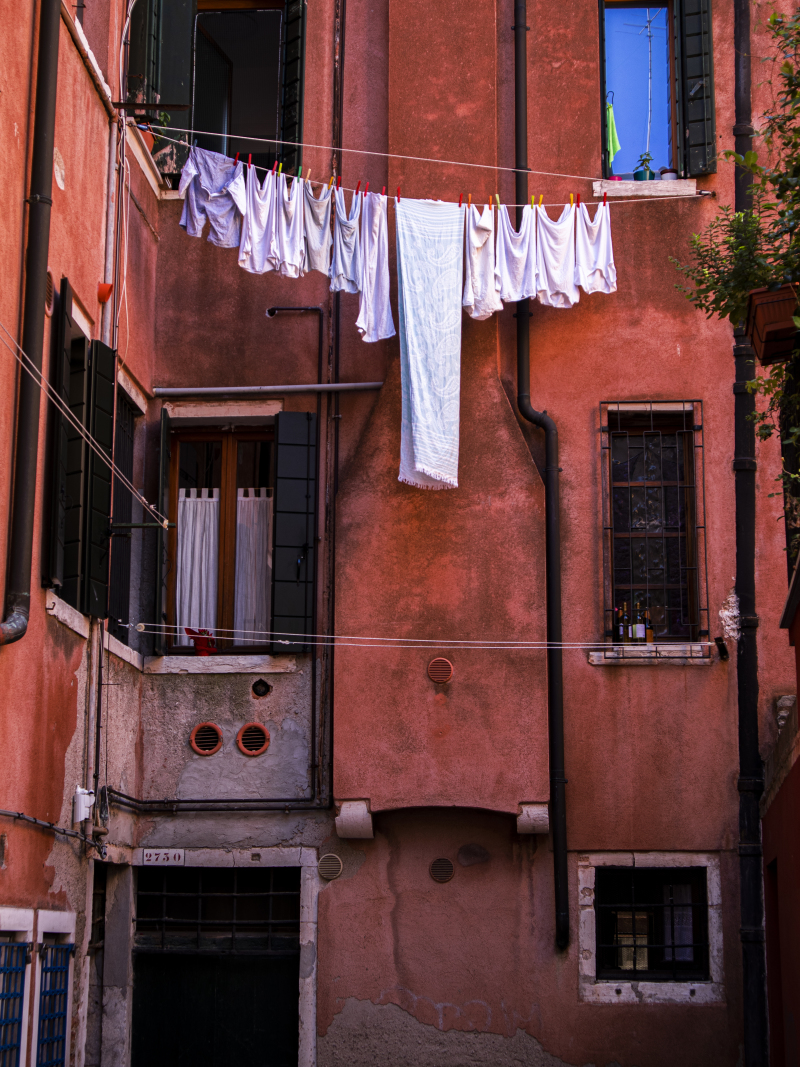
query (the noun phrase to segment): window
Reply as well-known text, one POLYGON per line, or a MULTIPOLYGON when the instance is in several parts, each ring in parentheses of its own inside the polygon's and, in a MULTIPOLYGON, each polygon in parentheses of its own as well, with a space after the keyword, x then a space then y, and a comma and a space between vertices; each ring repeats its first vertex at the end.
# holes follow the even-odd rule
MULTIPOLYGON (((129 632, 127 625, 129 624, 132 532, 119 531, 114 534, 111 545, 110 577, 108 615, 108 631, 122 643, 128 644, 129 632)), ((118 386, 117 393, 115 430, 114 435, 114 457, 115 465, 129 481, 133 482, 134 436, 135 420, 139 412, 128 398, 123 389, 118 386)), ((113 487, 113 523, 132 523, 133 501, 131 492, 115 477, 113 487)))
MULTIPOLYGON (((139 0, 134 10, 131 27, 127 81, 129 100, 184 106, 184 111, 165 109, 168 125, 199 131, 191 137, 200 147, 230 155, 252 153, 254 163, 270 167, 276 158, 290 171, 302 163, 302 152, 296 145, 260 144, 236 139, 243 137, 256 137, 293 142, 302 142, 302 101, 304 70, 305 0, 178 0, 167 5, 163 0, 139 0)), ((166 141, 157 141, 153 153, 164 175, 177 175, 186 159, 186 151, 166 141)), ((187 134, 176 134, 177 139, 189 142, 187 134)))
POLYGON ((682 178, 716 172, 716 156, 710 0, 669 0, 664 6, 648 6, 628 0, 600 0, 603 175, 632 178, 644 153, 652 157, 650 169, 656 172, 663 168, 676 169, 682 178))
POLYGON ((705 529, 702 488, 702 405, 689 401, 674 403, 617 403, 601 405, 606 519, 604 556, 606 571, 605 636, 616 643, 700 642, 709 635, 705 567, 705 529))
POLYGON ((72 943, 62 944, 56 943, 56 935, 46 934, 39 948, 40 957, 37 1056, 37 1067, 62 1067, 66 1064, 67 1044, 70 965, 75 947, 72 943))
POLYGON ((274 428, 186 429, 172 432, 166 409, 162 415, 162 496, 174 526, 165 542, 160 594, 166 603, 164 647, 177 651, 203 647, 204 651, 221 651, 233 647, 251 650, 298 651, 307 643, 296 638, 313 633, 316 529, 316 414, 281 411, 274 419, 274 428))
POLYGON ((30 960, 30 943, 17 941, 12 933, 0 933, 0 1064, 10 1067, 18 1067, 22 1055, 24 1027, 24 1007, 28 964, 30 960))
POLYGON ((686 867, 662 869, 629 867, 599 867, 595 873, 595 900, 597 951, 597 978, 656 981, 704 981, 709 979, 708 923, 705 867, 686 867))
MULTIPOLYGON (((107 616, 109 549, 108 531, 111 497, 111 466, 90 446, 73 421, 51 404, 50 436, 51 446, 49 458, 51 489, 49 531, 50 537, 49 552, 43 554, 45 565, 43 585, 57 589, 60 597, 85 614, 103 618, 107 616)), ((99 446, 101 452, 111 459, 114 421, 114 386, 116 353, 101 342, 89 340, 80 329, 73 315, 72 291, 67 279, 63 279, 60 292, 57 328, 54 333, 52 386, 80 426, 99 446)))

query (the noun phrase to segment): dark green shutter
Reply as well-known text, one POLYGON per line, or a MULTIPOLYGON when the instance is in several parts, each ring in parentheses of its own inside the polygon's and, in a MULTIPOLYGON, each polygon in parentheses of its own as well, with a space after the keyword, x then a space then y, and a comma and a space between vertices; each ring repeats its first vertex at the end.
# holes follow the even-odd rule
POLYGON ((66 475, 63 578, 61 597, 79 610, 83 610, 81 593, 84 570, 86 525, 84 519, 84 507, 86 495, 87 463, 88 446, 76 423, 85 430, 87 426, 89 406, 89 358, 90 342, 80 333, 71 339, 69 350, 69 372, 68 403, 74 422, 62 415, 66 444, 66 475))
POLYGON ((302 163, 302 149, 294 146, 303 141, 303 106, 305 27, 305 0, 287 0, 285 12, 281 134, 282 140, 295 143, 281 146, 281 157, 285 171, 295 171, 302 163))
POLYGON ((85 614, 106 619, 108 611, 109 551, 109 529, 111 510, 111 465, 113 450, 114 406, 116 353, 101 341, 93 341, 90 349, 88 403, 87 419, 89 432, 100 453, 86 444, 85 481, 85 494, 83 512, 84 531, 82 541, 82 583, 81 609, 85 614))
MULTIPOLYGON (((274 503, 273 602, 271 629, 277 634, 313 635, 314 615, 314 587, 317 545, 316 530, 317 476, 317 415, 311 413, 281 412, 276 417, 276 451, 274 503)), ((283 644, 274 638, 274 652, 292 652, 306 650, 309 645, 300 638, 294 638, 283 644)))
POLYGON ((684 176, 694 177, 716 172, 716 148, 711 10, 710 0, 675 0, 676 82, 679 160, 684 176))
MULTIPOLYGON (((166 612, 166 583, 167 575, 166 542, 167 532, 160 527, 157 531, 157 548, 155 574, 156 586, 155 596, 157 633, 154 639, 154 651, 156 655, 164 655, 167 650, 167 641, 165 633, 166 612)), ((159 472, 158 496, 155 508, 165 517, 169 515, 170 440, 170 417, 166 409, 162 407, 160 431, 159 472)))
MULTIPOLYGON (((60 593, 64 580, 65 532, 67 497, 67 461, 68 447, 67 424, 58 407, 51 403, 48 416, 50 485, 51 489, 48 521, 49 543, 46 555, 47 561, 42 577, 44 586, 56 588, 60 593)), ((55 338, 52 350, 51 383, 54 392, 65 405, 69 407, 70 369, 70 356, 73 326, 72 313, 72 290, 66 277, 61 283, 54 325, 55 338)))
POLYGON ((160 90, 159 85, 160 36, 161 6, 160 0, 138 0, 133 10, 129 32, 129 38, 127 72, 127 100, 152 103, 158 98, 160 90))

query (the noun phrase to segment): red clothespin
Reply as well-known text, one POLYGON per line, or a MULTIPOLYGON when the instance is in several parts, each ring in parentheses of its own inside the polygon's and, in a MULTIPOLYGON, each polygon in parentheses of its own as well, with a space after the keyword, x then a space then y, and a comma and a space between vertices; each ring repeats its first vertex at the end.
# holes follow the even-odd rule
POLYGON ((273 165, 272 172, 274 174, 276 170, 277 166, 277 160, 276 160, 273 165))
POLYGON ((252 164, 252 154, 248 154, 248 166, 249 168, 252 164))
POLYGON ((235 156, 234 163, 237 164, 239 160, 240 153, 238 151, 235 156))
POLYGON ((401 199, 401 189, 398 185, 397 190, 397 199, 399 203, 401 199))
POLYGON ((341 175, 339 175, 337 179, 336 187, 337 191, 340 189, 341 181, 341 175))
POLYGON ((577 207, 579 207, 581 202, 580 193, 578 193, 577 196, 577 207))
POLYGON ((458 203, 459 208, 462 206, 463 194, 460 194, 459 199, 459 205, 458 203))
POLYGON ((365 197, 369 190, 369 181, 367 181, 365 187, 364 196, 365 194, 365 197))
POLYGON ((607 192, 604 192, 603 203, 605 206, 607 203, 607 192))
POLYGON ((381 195, 385 195, 386 191, 386 186, 383 186, 381 195))
POLYGON ((357 196, 358 195, 361 183, 361 182, 360 178, 356 185, 355 196, 357 196))

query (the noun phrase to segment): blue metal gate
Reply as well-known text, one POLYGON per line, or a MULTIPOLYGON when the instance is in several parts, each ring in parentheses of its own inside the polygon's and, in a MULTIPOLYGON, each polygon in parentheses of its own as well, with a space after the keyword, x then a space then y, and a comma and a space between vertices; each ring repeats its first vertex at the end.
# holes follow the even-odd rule
POLYGON ((66 1039, 68 1023, 67 1013, 70 961, 74 951, 74 944, 53 945, 45 944, 40 947, 41 967, 37 1053, 37 1067, 65 1067, 66 1039))
POLYGON ((17 1067, 20 1061, 23 1005, 24 1001, 26 968, 30 946, 27 942, 0 942, 0 1067, 17 1067))

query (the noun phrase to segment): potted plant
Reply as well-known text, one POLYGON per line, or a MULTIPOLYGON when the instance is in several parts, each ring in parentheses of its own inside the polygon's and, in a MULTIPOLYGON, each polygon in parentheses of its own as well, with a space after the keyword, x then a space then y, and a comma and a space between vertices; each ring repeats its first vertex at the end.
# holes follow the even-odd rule
POLYGON ((634 180, 642 181, 655 180, 655 173, 649 168, 653 158, 652 154, 647 151, 641 154, 637 163, 637 168, 634 172, 634 180))
POLYGON ((798 301, 794 283, 781 284, 751 290, 748 295, 747 315, 745 332, 758 358, 764 366, 788 360, 794 350, 797 331, 795 316, 798 301))
POLYGON ((679 176, 677 169, 670 167, 660 167, 661 180, 678 180, 679 176))

